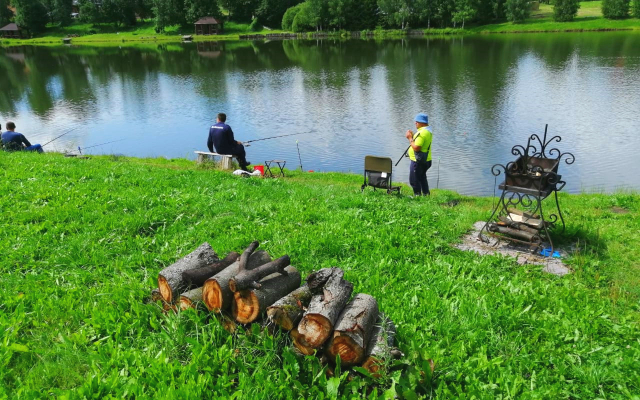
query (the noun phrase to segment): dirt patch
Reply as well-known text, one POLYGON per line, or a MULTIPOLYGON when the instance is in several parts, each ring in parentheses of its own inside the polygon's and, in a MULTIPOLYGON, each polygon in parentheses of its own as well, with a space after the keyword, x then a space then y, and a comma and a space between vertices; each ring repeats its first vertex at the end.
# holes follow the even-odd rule
POLYGON ((570 268, 563 263, 562 259, 568 255, 566 251, 560 248, 553 249, 559 253, 560 258, 554 257, 544 257, 536 253, 532 254, 529 250, 528 246, 484 235, 488 242, 484 242, 479 239, 478 234, 486 222, 478 221, 473 226, 473 230, 463 237, 463 242, 455 246, 460 250, 469 251, 473 251, 482 255, 492 255, 499 254, 514 257, 519 265, 538 265, 543 266, 542 271, 559 276, 563 276, 572 272, 570 268))
POLYGON ((618 214, 625 214, 629 213, 629 210, 619 207, 615 206, 611 208, 611 210, 612 212, 618 214))

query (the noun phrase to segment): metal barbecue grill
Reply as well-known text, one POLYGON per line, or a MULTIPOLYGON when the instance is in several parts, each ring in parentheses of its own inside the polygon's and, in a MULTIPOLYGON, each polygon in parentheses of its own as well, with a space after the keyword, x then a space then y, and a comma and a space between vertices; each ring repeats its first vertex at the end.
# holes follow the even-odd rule
POLYGON ((549 243, 551 250, 548 254, 552 256, 554 247, 549 231, 555 228, 559 219, 562 224, 562 233, 566 228, 556 193, 563 189, 566 183, 558 172, 559 166, 562 160, 571 165, 575 160, 574 154, 547 147, 554 142, 561 142, 561 136, 554 136, 547 141, 547 125, 542 139, 536 134, 530 135, 526 147, 519 145, 512 147, 512 154, 519 157, 506 165, 496 164, 492 167, 492 173, 496 178, 504 173, 506 179, 498 186, 502 193, 490 217, 479 233, 479 239, 486 241, 485 234, 529 245, 531 251, 539 251, 545 242, 549 243), (543 211, 543 200, 554 194, 557 215, 554 211, 546 216, 543 211))

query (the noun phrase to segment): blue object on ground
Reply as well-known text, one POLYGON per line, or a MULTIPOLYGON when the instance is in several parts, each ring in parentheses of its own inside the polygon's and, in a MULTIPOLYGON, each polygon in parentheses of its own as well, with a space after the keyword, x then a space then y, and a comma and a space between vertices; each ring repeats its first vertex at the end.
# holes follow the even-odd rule
MULTIPOLYGON (((545 248, 539 253, 542 255, 546 257, 552 256, 551 255, 551 248, 545 248)), ((559 258, 561 257, 559 252, 557 251, 553 251, 553 253, 552 257, 559 258)))

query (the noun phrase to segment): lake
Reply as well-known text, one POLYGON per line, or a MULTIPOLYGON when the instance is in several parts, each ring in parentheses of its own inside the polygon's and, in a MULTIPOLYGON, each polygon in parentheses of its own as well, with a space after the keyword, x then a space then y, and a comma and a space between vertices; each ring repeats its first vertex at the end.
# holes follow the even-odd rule
MULTIPOLYGON (((225 112, 238 140, 249 140, 296 133, 301 135, 257 142, 247 149, 249 161, 256 165, 271 159, 285 159, 288 168, 309 170, 362 173, 365 155, 386 156, 396 162, 408 145, 403 133, 414 128, 413 119, 418 112, 428 113, 434 135, 433 166, 429 173, 429 185, 471 195, 493 195, 492 165, 512 161, 511 147, 525 144, 531 134, 543 135, 547 123, 549 136, 560 135, 563 140, 554 147, 575 154, 575 164, 559 166, 569 192, 605 192, 640 189, 640 159, 635 152, 640 150, 640 32, 604 32, 594 33, 484 35, 386 40, 256 41, 92 46, 0 47, 0 123, 13 120, 32 143, 44 143, 74 127, 74 131, 48 145, 45 150, 72 151, 80 147, 86 154, 120 154, 143 157, 194 158, 194 150, 205 150, 208 130, 218 112, 225 112)), ((394 181, 408 182, 408 162, 405 158, 394 171, 394 181)))

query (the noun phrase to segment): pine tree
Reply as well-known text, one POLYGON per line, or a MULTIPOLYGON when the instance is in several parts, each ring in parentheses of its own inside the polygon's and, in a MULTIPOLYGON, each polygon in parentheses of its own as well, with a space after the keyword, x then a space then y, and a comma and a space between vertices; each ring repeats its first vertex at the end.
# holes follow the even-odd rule
POLYGON ((580 7, 579 0, 556 0, 554 7, 554 20, 558 22, 565 22, 572 21, 577 14, 578 10, 580 7))
POLYGON ((629 0, 603 0, 601 5, 602 11, 604 17, 610 19, 619 19, 628 17, 629 13, 629 8, 630 4, 629 0))

